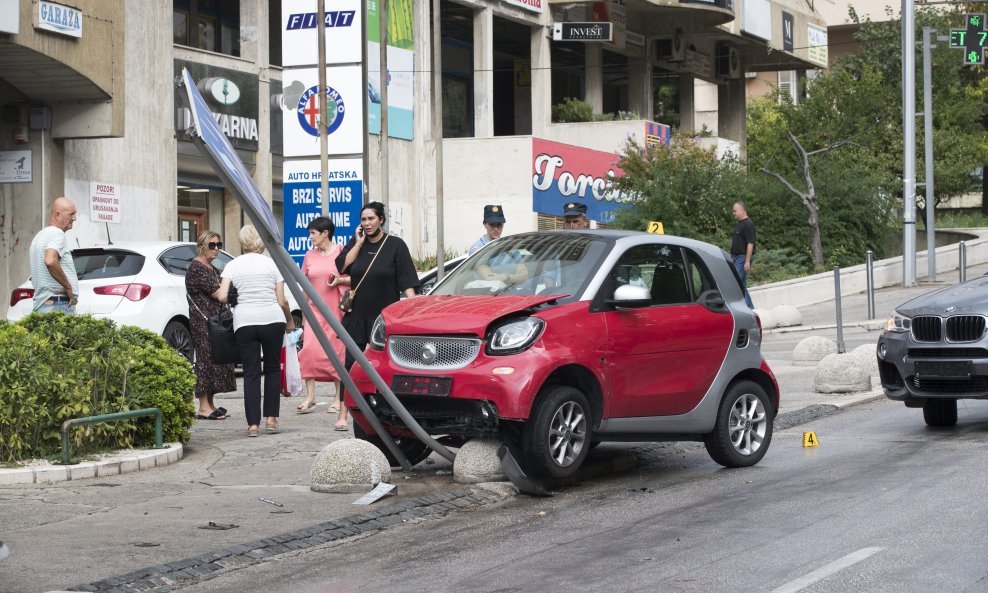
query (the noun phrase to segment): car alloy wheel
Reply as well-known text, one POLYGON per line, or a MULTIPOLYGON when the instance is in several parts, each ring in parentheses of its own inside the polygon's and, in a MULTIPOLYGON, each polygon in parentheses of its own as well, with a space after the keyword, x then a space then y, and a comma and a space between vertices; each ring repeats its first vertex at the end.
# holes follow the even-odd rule
POLYGON ((708 452, 714 461, 727 467, 744 467, 756 464, 765 454, 771 441, 774 415, 767 396, 763 388, 754 382, 745 380, 736 382, 731 385, 721 401, 713 431, 705 436, 704 441, 708 452))
POLYGON ((575 402, 567 402, 557 409, 550 423, 550 428, 548 436, 550 453, 554 461, 561 467, 568 467, 575 462, 586 443, 586 415, 583 409, 575 402))
POLYGON ((547 478, 565 478, 574 474, 579 468, 589 452, 592 439, 592 423, 589 404, 584 394, 575 388, 557 385, 545 388, 533 406, 531 418, 525 424, 522 437, 523 451, 527 461, 535 472, 547 478))

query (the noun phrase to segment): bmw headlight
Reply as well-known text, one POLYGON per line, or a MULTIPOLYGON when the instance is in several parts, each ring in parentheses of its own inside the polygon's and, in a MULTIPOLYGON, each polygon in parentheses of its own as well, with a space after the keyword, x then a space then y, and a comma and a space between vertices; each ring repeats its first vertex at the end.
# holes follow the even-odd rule
POLYGON ((386 339, 386 327, 383 315, 379 315, 373 325, 370 333, 369 342, 372 347, 377 350, 384 350, 386 339))
POLYGON ((493 330, 488 341, 487 350, 489 354, 500 355, 517 353, 530 347, 540 335, 545 326, 545 322, 541 319, 536 317, 527 317, 509 321, 493 330))
POLYGON ((910 331, 911 327, 911 318, 902 315, 897 312, 893 311, 888 317, 885 324, 885 332, 901 333, 910 331))

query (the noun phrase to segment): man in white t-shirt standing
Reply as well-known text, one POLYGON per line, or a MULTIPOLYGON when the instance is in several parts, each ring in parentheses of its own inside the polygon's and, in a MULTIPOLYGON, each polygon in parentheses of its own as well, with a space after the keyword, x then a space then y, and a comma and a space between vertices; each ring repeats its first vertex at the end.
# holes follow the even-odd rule
POLYGON ((79 285, 71 251, 66 241, 65 233, 72 228, 77 214, 76 206, 65 196, 56 198, 52 204, 48 226, 41 230, 33 239, 29 249, 32 283, 34 290, 33 307, 34 311, 45 312, 59 310, 74 314, 78 298, 79 285))

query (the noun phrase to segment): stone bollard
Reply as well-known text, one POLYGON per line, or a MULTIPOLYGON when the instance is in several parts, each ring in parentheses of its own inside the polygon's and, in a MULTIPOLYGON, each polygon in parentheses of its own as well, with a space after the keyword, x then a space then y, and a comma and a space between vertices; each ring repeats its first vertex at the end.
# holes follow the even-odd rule
POLYGON ((762 329, 766 330, 778 327, 778 323, 772 314, 771 310, 765 309, 755 309, 754 312, 760 320, 762 329))
POLYGON ((466 442, 458 451, 453 466, 453 477, 456 482, 461 483, 473 484, 487 482, 503 481, 508 480, 502 469, 497 451, 501 443, 496 439, 475 439, 466 442))
POLYGON ((330 443, 318 453, 310 471, 311 490, 316 492, 335 493, 369 492, 380 482, 390 482, 392 474, 390 466, 384 454, 375 446, 368 442, 358 439, 344 439, 330 443))
POLYGON ((849 353, 843 354, 831 354, 823 358, 818 364, 814 378, 814 390, 819 393, 847 393, 871 390, 871 373, 859 357, 849 353))
POLYGON ((801 314, 797 308, 789 305, 779 305, 771 309, 771 316, 775 322, 780 327, 789 327, 802 325, 802 318, 801 314))
POLYGON ((820 336, 810 336, 800 341, 794 348, 792 358, 792 364, 795 366, 814 366, 828 355, 837 353, 838 349, 836 343, 832 340, 828 338, 820 336))
POLYGON ((878 372, 876 349, 876 344, 872 343, 873 344, 865 344, 858 347, 851 351, 851 354, 857 357, 865 368, 873 375, 877 374, 878 372))

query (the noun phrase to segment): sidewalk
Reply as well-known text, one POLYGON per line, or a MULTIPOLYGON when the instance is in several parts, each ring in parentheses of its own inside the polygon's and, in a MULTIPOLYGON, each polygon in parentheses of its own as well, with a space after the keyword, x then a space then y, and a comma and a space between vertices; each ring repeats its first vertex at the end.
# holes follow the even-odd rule
MULTIPOLYGON (((337 438, 352 438, 352 433, 331 430, 337 415, 324 413, 333 387, 320 383, 317 400, 323 404, 307 416, 294 413, 300 398, 282 399, 281 433, 247 439, 241 397, 236 394, 219 395, 217 399, 233 416, 224 421, 197 421, 181 462, 136 473, 65 482, 0 487, 0 539, 10 547, 10 557, 0 562, 0 592, 45 592, 91 583, 89 590, 123 592, 172 587, 217 570, 226 570, 297 550, 454 510, 485 507, 511 496, 511 488, 464 487, 452 482, 450 463, 435 455, 409 473, 395 472, 392 480, 399 492, 368 507, 352 505, 358 494, 316 494, 309 489, 309 469, 318 451, 337 438)), ((855 395, 828 395, 812 392, 813 367, 795 367, 790 363, 793 346, 808 335, 823 335, 836 339, 834 302, 802 307, 803 327, 766 331, 762 348, 782 387, 782 415, 793 419, 802 411, 884 400, 876 377, 873 391, 855 395)), ((843 298, 844 336, 848 351, 862 344, 875 344, 879 330, 868 328, 864 294, 843 298)), ((876 294, 876 315, 881 321, 895 305, 937 287, 930 284, 914 288, 885 288, 876 294)), ((970 278, 985 270, 970 270, 970 278)))

